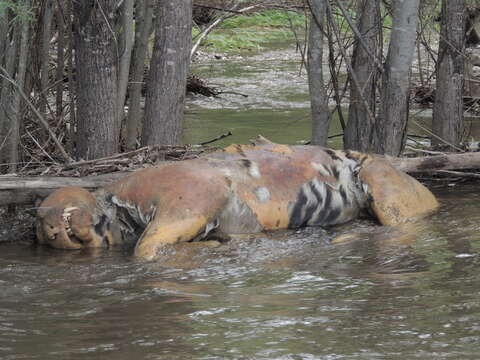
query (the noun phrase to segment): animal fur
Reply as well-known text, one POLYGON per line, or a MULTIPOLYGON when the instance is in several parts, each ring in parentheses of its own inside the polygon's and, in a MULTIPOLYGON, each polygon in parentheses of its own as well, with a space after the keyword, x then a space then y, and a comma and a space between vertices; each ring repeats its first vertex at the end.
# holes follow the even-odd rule
POLYGON ((357 152, 339 151, 313 146, 285 146, 264 141, 256 145, 233 145, 221 151, 196 159, 166 164, 137 171, 111 185, 91 193, 81 188, 69 187, 58 190, 45 199, 38 210, 37 223, 37 241, 57 248, 74 249, 86 247, 106 247, 127 241, 136 243, 134 255, 147 259, 154 258, 158 248, 166 244, 200 240, 215 234, 255 233, 265 230, 296 228, 307 226, 329 226, 344 223, 356 218, 362 210, 370 210, 384 225, 394 225, 434 210, 439 205, 431 192, 413 178, 400 172, 383 160, 357 152))

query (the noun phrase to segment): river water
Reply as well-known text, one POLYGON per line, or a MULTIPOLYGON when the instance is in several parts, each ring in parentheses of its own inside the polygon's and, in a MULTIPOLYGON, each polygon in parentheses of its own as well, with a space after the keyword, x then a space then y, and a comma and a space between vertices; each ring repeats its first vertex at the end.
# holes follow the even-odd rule
MULTIPOLYGON (((28 241, 0 245, 0 359, 338 359, 478 359, 480 350, 480 194, 476 185, 457 186, 453 184, 435 190, 441 203, 441 210, 426 219, 399 229, 381 227, 366 219, 330 229, 311 228, 240 237, 215 248, 199 243, 166 247, 157 262, 143 263, 132 258, 130 249, 87 251, 64 251, 32 246, 28 241), (330 240, 338 238, 344 241, 333 244, 330 240)), ((229 66, 252 67, 231 86, 235 91, 254 93, 255 104, 231 94, 223 100, 191 99, 185 137, 198 143, 230 129, 235 134, 224 142, 243 142, 260 132, 276 141, 294 143, 308 139, 308 111, 305 99, 306 89, 290 60, 281 58, 259 65, 239 62, 229 66), (258 74, 259 81, 268 83, 276 65, 291 68, 284 85, 275 82, 265 88, 247 82, 248 74, 258 74)), ((209 71, 208 65, 198 65, 201 71, 230 73, 227 64, 209 71)))

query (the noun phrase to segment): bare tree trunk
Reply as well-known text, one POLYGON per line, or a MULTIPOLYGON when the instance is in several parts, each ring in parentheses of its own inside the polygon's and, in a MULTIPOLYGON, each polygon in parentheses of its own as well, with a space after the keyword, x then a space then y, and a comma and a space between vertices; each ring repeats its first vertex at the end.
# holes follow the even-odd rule
POLYGON ((53 0, 44 0, 44 6, 41 26, 42 26, 41 40, 40 47, 39 56, 40 78, 40 87, 39 91, 40 95, 39 108, 41 113, 45 118, 46 112, 46 106, 47 98, 46 89, 48 88, 49 80, 49 51, 51 36, 51 30, 53 15, 53 0))
POLYGON ((330 122, 330 112, 328 106, 328 98, 324 79, 323 68, 323 47, 324 43, 323 34, 325 21, 326 7, 326 0, 310 0, 309 3, 312 15, 310 25, 308 41, 308 52, 307 56, 308 62, 308 70, 309 88, 311 104, 312 120, 312 144, 325 146, 327 142, 330 122))
MULTIPOLYGON (((9 115, 13 90, 12 86, 5 78, 0 78, 0 163, 8 163, 9 159, 8 142, 11 135, 11 131, 9 115)), ((5 26, 4 30, 6 31, 4 35, 5 37, 4 52, 0 59, 0 65, 5 65, 3 66, 10 77, 11 77, 15 69, 15 62, 18 46, 19 34, 17 31, 14 35, 10 34, 14 31, 5 26), (14 38, 13 41, 8 41, 12 35, 14 38)), ((4 11, 2 21, 8 23, 10 19, 6 11, 5 13, 4 11)), ((3 167, 1 170, 5 170, 3 167)))
MULTIPOLYGON (((22 112, 21 111, 21 96, 18 89, 14 94, 12 101, 11 126, 11 134, 9 138, 9 160, 10 164, 9 168, 10 172, 15 172, 16 170, 19 158, 20 130, 22 112)), ((15 81, 20 89, 24 88, 25 80, 29 35, 29 22, 27 18, 23 18, 19 26, 21 32, 21 36, 18 60, 16 75, 15 81)), ((30 8, 30 0, 25 0, 23 4, 26 8, 30 8)))
POLYGON ((65 65, 64 61, 65 43, 65 32, 64 15, 63 2, 59 2, 59 5, 56 12, 56 19, 58 35, 57 45, 56 82, 57 82, 56 87, 56 118, 59 119, 63 116, 63 85, 65 65))
POLYGON ((187 76, 189 63, 191 43, 192 11, 192 0, 177 1, 166 0, 157 3, 155 34, 155 42, 150 69, 147 90, 145 108, 145 119, 142 132, 142 145, 160 144, 165 145, 172 145, 181 143, 181 139, 187 76))
MULTIPOLYGON (((7 13, 5 9, 0 9, 0 65, 2 65, 5 59, 6 49, 8 37, 8 18, 7 13)), ((2 81, 0 78, 0 90, 1 88, 2 81)))
POLYGON ((118 152, 119 129, 117 119, 117 57, 113 21, 115 17, 115 7, 117 0, 87 0, 73 2, 75 28, 75 52, 77 95, 77 112, 78 120, 77 152, 78 158, 91 159, 110 155, 118 152))
POLYGON ((134 26, 133 21, 133 10, 134 0, 124 0, 122 5, 121 26, 121 43, 122 45, 120 53, 118 77, 118 92, 117 96, 118 106, 118 122, 120 127, 125 114, 124 108, 129 78, 129 74, 134 36, 133 29, 134 26))
POLYGON ((393 24, 387 58, 382 83, 382 95, 380 113, 375 127, 373 152, 381 154, 399 155, 403 148, 405 139, 408 116, 408 109, 410 74, 410 69, 414 54, 418 16, 419 0, 405 0, 392 2, 393 10, 393 24))
MULTIPOLYGON (((464 75, 466 6, 465 0, 458 0, 454 1, 442 0, 441 25, 441 32, 437 65, 436 88, 432 127, 433 133, 450 144, 458 146, 461 140, 463 126, 463 93, 464 75)), ((443 145, 436 137, 432 137, 432 144, 439 145, 443 145)))
POLYGON ((153 11, 152 0, 145 0, 137 4, 136 13, 136 27, 135 40, 132 58, 131 82, 129 93, 129 103, 128 114, 126 124, 126 145, 127 149, 134 149, 136 146, 136 142, 140 135, 142 123, 141 104, 141 92, 143 84, 144 76, 145 61, 147 57, 148 49, 148 41, 152 28, 153 11))
POLYGON ((69 138, 70 140, 67 144, 69 153, 73 155, 77 141, 76 130, 77 126, 76 105, 76 86, 73 72, 74 70, 74 56, 73 52, 74 46, 73 23, 72 19, 73 13, 72 4, 71 0, 65 0, 65 18, 64 16, 66 30, 67 44, 66 52, 65 54, 67 65, 69 107, 69 138))
MULTIPOLYGON (((371 118, 370 114, 376 114, 376 98, 377 94, 376 87, 377 81, 379 74, 378 68, 358 39, 354 46, 352 61, 352 67, 357 79, 357 84, 352 81, 350 85, 350 101, 348 122, 345 129, 344 140, 344 148, 367 152, 371 151, 372 147, 373 134, 375 123, 375 119, 371 118), (366 108, 367 103, 370 110, 370 113, 366 108)), ((380 9, 380 5, 378 0, 359 0, 357 13, 361 15, 358 21, 358 29, 365 45, 369 48, 370 53, 376 56, 381 48, 380 29, 381 24, 380 9)))

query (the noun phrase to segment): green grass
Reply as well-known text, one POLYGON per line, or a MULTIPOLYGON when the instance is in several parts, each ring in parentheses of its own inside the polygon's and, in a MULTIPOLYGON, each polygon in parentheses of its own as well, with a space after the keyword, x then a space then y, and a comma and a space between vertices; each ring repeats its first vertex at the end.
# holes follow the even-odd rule
POLYGON ((218 27, 225 29, 234 29, 250 27, 268 27, 270 28, 279 27, 290 28, 290 20, 294 27, 303 26, 305 19, 303 14, 290 11, 270 10, 264 12, 247 15, 238 16, 225 21, 218 27))
MULTIPOLYGON (((251 15, 242 15, 226 20, 205 39, 201 44, 204 50, 231 53, 246 51, 255 51, 260 50, 269 43, 277 41, 294 39, 294 35, 291 29, 292 24, 299 31, 303 31, 305 19, 304 15, 289 11, 271 10, 260 13, 256 13, 251 15)), ((194 38, 201 32, 197 29, 194 29, 192 34, 194 38)))
POLYGON ((0 0, 0 17, 2 17, 5 11, 10 10, 14 14, 17 19, 31 21, 33 20, 33 10, 22 2, 15 2, 11 0, 0 0))

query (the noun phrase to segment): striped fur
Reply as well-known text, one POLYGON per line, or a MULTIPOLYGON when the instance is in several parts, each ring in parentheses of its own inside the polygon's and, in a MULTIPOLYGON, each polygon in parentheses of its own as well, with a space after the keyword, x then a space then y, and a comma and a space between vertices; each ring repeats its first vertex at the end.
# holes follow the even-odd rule
MULTIPOLYGON (((327 226, 344 223, 356 218, 364 208, 373 209, 383 224, 395 217, 396 222, 417 214, 418 203, 426 199, 430 201, 433 196, 413 179, 371 156, 351 151, 340 151, 310 146, 286 146, 263 141, 261 145, 235 145, 198 159, 183 161, 140 170, 113 184, 93 193, 77 188, 65 188, 54 193, 46 199, 38 213, 37 232, 39 241, 55 247, 70 248, 109 246, 128 241, 137 241, 134 254, 143 258, 153 258, 159 246, 185 241, 197 241, 217 233, 246 233, 307 226, 327 226), (375 176, 375 172, 384 174, 380 180, 375 176)), ((433 209, 436 205, 433 201, 419 213, 433 209)))

